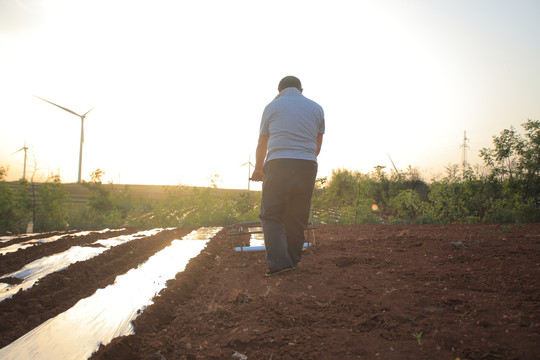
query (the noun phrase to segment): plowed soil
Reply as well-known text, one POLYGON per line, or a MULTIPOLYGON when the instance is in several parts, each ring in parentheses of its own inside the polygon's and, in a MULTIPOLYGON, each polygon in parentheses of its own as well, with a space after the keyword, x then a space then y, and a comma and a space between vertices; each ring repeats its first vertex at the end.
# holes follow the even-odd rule
MULTIPOLYGON (((238 238, 227 236, 226 229, 217 234, 198 257, 192 259, 185 270, 177 275, 146 310, 134 322, 136 334, 118 338, 94 354, 93 359, 380 359, 540 359, 540 224, 509 225, 497 224, 481 225, 429 225, 407 226, 370 225, 348 226, 318 226, 315 246, 305 250, 303 259, 295 271, 267 278, 264 252, 233 252, 232 247, 248 240, 248 235, 238 238)), ((136 266, 176 238, 188 233, 189 229, 176 229, 118 246, 90 260, 74 264, 63 271, 47 276, 32 288, 0 303, 0 349, 47 319, 73 306, 77 301, 114 282, 115 277, 136 266)), ((28 249, 0 257, 0 272, 27 264, 13 265, 28 249)), ((43 254, 51 244, 41 244, 43 254)))

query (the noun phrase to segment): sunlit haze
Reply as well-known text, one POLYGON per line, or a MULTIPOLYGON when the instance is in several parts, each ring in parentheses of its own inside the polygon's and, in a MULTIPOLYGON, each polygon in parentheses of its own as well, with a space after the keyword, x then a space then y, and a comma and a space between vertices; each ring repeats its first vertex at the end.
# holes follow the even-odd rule
MULTIPOLYGON (((81 119, 33 96, 39 96, 82 115, 93 108, 86 118, 82 170, 83 181, 97 168, 106 172, 103 181, 126 184, 180 184, 208 186, 212 175, 219 174, 217 185, 223 188, 247 188, 249 157, 253 163, 263 107, 276 96, 279 79, 290 74, 302 79, 304 95, 324 106, 327 130, 319 160, 319 177, 330 175, 332 169, 345 168, 369 173, 378 164, 392 170, 389 154, 398 168, 416 167, 428 178, 444 171, 445 165, 461 163, 464 130, 469 140, 468 161, 480 165, 479 149, 492 146, 492 137, 510 125, 522 132, 521 124, 540 115, 540 0, 376 1, 130 1, 0 0, 0 166, 9 168, 7 180, 22 178, 24 151, 12 154, 24 146, 28 147, 27 179, 35 172, 35 180, 46 181, 51 174, 59 174, 63 183, 77 181, 81 119)), ((260 184, 251 183, 251 189, 260 189, 260 184)))

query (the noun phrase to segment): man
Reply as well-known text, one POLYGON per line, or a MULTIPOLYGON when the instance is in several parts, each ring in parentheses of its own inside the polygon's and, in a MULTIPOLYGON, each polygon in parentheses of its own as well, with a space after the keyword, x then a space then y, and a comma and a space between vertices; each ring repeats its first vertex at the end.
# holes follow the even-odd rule
POLYGON ((281 80, 278 86, 279 93, 273 101, 265 107, 262 117, 256 155, 256 164, 251 179, 255 181, 263 181, 260 217, 264 235, 268 270, 265 275, 270 276, 295 269, 301 258, 304 241, 304 231, 307 226, 313 190, 317 172, 317 156, 320 152, 325 126, 323 107, 302 95, 303 90, 300 80, 293 76, 287 76, 281 80))

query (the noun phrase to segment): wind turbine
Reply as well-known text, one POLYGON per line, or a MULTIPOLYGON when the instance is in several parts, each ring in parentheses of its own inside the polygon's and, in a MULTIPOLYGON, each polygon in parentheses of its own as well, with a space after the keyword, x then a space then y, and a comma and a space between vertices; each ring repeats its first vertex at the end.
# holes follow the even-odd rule
POLYGON ((84 120, 86 116, 89 112, 95 108, 95 107, 89 110, 84 114, 80 115, 69 109, 68 109, 56 104, 42 98, 34 95, 36 97, 42 100, 60 108, 64 110, 81 118, 81 132, 80 147, 79 160, 78 179, 78 183, 82 182, 81 181, 82 156, 83 149, 84 135, 84 120))
POLYGON ((251 169, 252 165, 253 167, 255 166, 251 163, 250 158, 251 155, 249 155, 248 162, 241 165, 240 167, 247 165, 248 165, 248 191, 250 191, 250 183, 251 173, 251 169))
POLYGON ((398 178, 401 178, 401 175, 394 163, 392 159, 389 154, 388 152, 387 154, 398 176, 398 178))
POLYGON ((26 142, 25 140, 24 146, 20 149, 11 154, 12 155, 21 151, 24 150, 24 161, 23 176, 23 180, 26 180, 26 169, 27 153, 28 147, 26 147, 26 142))

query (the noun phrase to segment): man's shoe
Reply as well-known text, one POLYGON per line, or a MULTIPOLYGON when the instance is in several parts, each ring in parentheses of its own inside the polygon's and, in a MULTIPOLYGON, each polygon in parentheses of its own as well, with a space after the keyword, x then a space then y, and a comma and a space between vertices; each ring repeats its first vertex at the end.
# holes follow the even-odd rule
POLYGON ((293 266, 293 267, 284 268, 279 270, 272 271, 268 270, 266 271, 265 276, 270 277, 279 274, 294 270, 295 270, 296 267, 293 266))

